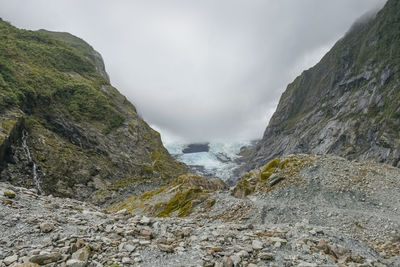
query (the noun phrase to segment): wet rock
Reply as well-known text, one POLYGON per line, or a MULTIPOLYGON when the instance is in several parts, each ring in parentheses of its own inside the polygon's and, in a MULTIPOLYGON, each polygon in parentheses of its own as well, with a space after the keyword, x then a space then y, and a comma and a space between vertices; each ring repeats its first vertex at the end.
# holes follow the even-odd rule
POLYGON ((30 262, 35 263, 41 265, 43 265, 59 261, 62 257, 61 253, 45 253, 47 254, 38 255, 34 256, 29 259, 30 262))

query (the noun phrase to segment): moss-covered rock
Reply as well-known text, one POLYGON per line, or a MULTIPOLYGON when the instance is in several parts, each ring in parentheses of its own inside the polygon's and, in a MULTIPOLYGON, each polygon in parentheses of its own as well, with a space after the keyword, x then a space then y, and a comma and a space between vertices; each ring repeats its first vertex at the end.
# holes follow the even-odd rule
POLYGON ((280 185, 282 181, 289 180, 293 182, 298 182, 297 179, 301 170, 313 162, 315 156, 306 155, 300 154, 302 155, 291 155, 281 158, 276 158, 270 161, 265 165, 259 168, 244 174, 232 191, 232 196, 239 198, 243 198, 255 192, 268 192, 276 186, 280 185))
POLYGON ((167 185, 159 189, 147 192, 139 196, 134 196, 122 202, 115 204, 108 209, 111 211, 117 211, 123 209, 136 214, 139 213, 143 213, 151 216, 166 217, 174 216, 183 217, 190 215, 195 209, 210 209, 215 203, 215 199, 211 198, 212 193, 219 191, 228 190, 229 188, 221 179, 211 179, 192 174, 187 174, 179 177, 174 180, 167 185))
POLYGON ((5 196, 11 199, 15 198, 16 196, 15 192, 10 190, 7 190, 3 192, 4 196, 5 196))
POLYGON ((198 199, 201 194, 204 193, 202 189, 198 188, 194 188, 190 189, 185 189, 177 191, 173 197, 163 206, 161 211, 156 215, 159 217, 171 217, 172 213, 177 212, 177 217, 183 217, 189 215, 192 210, 192 204, 193 200, 198 199))

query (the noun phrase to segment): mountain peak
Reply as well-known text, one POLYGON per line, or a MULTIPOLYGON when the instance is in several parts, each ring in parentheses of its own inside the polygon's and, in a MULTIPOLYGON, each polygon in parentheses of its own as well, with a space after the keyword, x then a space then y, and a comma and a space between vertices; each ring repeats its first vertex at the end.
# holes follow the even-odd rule
POLYGON ((38 31, 38 32, 50 35, 64 42, 69 46, 77 50, 93 63, 96 68, 97 72, 109 82, 110 80, 108 75, 105 69, 105 65, 102 57, 100 53, 95 50, 92 46, 82 39, 71 34, 66 32, 59 32, 49 31, 42 29, 38 31))

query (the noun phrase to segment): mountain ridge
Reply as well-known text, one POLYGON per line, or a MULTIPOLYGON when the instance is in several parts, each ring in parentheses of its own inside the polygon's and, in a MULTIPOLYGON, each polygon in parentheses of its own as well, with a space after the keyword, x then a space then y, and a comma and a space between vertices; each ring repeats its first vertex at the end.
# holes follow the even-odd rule
POLYGON ((400 2, 389 0, 383 8, 372 18, 355 23, 344 37, 338 41, 328 53, 313 67, 305 71, 290 84, 282 95, 277 108, 270 121, 265 131, 262 139, 254 149, 252 154, 247 160, 247 165, 242 172, 261 166, 273 158, 288 154, 297 153, 322 154, 329 153, 345 157, 352 160, 369 160, 388 163, 397 167, 400 160, 400 149, 399 122, 400 118, 399 67, 400 66, 398 29, 400 25, 400 2))

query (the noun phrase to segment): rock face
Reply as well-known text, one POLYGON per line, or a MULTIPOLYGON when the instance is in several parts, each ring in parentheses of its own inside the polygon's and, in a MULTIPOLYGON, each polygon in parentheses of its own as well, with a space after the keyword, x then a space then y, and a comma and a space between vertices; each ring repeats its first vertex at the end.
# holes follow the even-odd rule
POLYGON ((399 66, 400 42, 397 30, 400 26, 400 2, 395 0, 389 0, 384 8, 374 17, 357 22, 342 39, 338 41, 316 66, 305 71, 290 84, 282 95, 276 111, 272 117, 262 139, 255 148, 245 168, 246 171, 263 165, 273 158, 294 153, 321 154, 336 154, 350 159, 369 160, 387 163, 398 167, 400 159, 400 83, 399 66))
POLYGON ((134 106, 110 84, 100 55, 89 45, 82 40, 67 33, 59 33, 43 31, 36 32, 18 29, 0 20, 0 180, 27 187, 35 187, 46 194, 87 200, 99 204, 109 203, 123 199, 128 195, 139 194, 159 186, 188 171, 186 166, 175 161, 163 146, 159 134, 148 126, 137 114, 134 106))
POLYGON ((186 154, 190 153, 207 152, 208 152, 210 148, 208 143, 202 143, 200 144, 190 144, 185 147, 182 151, 182 152, 186 154))

